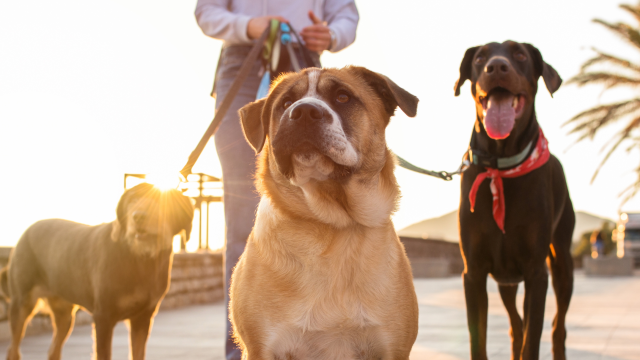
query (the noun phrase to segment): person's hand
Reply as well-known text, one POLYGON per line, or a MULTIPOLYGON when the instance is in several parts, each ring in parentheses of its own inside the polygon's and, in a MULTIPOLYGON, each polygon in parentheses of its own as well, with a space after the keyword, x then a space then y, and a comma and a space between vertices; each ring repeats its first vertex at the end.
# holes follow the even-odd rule
POLYGON ((316 52, 321 52, 330 48, 331 44, 331 34, 326 22, 324 22, 315 15, 313 11, 309 11, 309 17, 314 24, 303 29, 300 33, 305 43, 305 46, 310 50, 316 52))
POLYGON ((274 19, 279 21, 288 23, 288 21, 280 16, 264 16, 260 17, 257 17, 250 19, 247 28, 247 34, 250 39, 258 39, 269 25, 271 20, 274 19))

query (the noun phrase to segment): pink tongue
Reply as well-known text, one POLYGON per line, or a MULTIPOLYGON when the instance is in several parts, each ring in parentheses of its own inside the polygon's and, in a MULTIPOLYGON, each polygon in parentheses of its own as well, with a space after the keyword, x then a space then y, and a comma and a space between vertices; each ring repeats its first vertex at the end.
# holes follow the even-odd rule
POLYGON ((484 120, 484 126, 489 136, 493 139, 503 139, 508 137, 514 126, 515 122, 515 110, 512 106, 513 101, 515 96, 512 94, 492 94, 487 101, 487 107, 484 120))

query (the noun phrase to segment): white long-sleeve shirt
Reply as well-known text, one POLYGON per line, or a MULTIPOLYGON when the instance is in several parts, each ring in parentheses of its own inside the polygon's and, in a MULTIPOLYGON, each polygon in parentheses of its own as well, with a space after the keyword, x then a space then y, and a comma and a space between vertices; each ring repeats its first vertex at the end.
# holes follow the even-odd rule
POLYGON ((347 47, 355 40, 356 30, 359 19, 359 15, 353 0, 198 0, 195 15, 199 26, 206 35, 224 41, 226 45, 245 44, 251 44, 252 40, 247 37, 247 26, 250 18, 270 15, 283 17, 288 20, 293 28, 298 32, 304 28, 313 24, 308 15, 308 10, 313 10, 318 17, 327 22, 329 27, 335 34, 335 43, 330 52, 337 52, 347 47))

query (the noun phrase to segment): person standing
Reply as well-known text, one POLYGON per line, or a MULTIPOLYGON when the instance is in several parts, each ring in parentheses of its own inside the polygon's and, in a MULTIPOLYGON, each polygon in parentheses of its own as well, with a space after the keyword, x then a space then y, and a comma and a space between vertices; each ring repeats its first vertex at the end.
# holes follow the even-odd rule
MULTIPOLYGON (((273 19, 289 23, 294 30, 298 31, 304 43, 293 45, 307 47, 315 64, 319 64, 319 56, 324 51, 337 52, 354 43, 359 16, 353 0, 198 0, 195 13, 198 24, 205 35, 224 41, 216 73, 216 79, 212 95, 221 101, 225 97, 255 40, 260 37, 273 19)), ((232 271, 244 249, 253 226, 259 197, 253 182, 256 166, 256 154, 244 138, 237 111, 243 106, 255 100, 260 83, 261 60, 257 59, 226 114, 214 138, 217 152, 222 168, 226 230, 226 239, 224 252, 225 300, 228 306, 229 298, 229 284, 232 271)), ((225 353, 228 360, 240 360, 241 352, 233 343, 231 325, 227 316, 225 353)), ((277 70, 292 71, 291 67, 277 70)), ((221 102, 216 100, 216 110, 221 102)))

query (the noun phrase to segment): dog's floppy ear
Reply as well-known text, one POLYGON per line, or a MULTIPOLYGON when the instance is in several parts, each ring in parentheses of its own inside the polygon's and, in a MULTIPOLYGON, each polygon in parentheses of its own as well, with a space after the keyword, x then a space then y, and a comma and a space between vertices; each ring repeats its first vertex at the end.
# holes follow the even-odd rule
POLYGON ((127 209, 130 201, 140 196, 144 196, 155 190, 154 186, 147 183, 141 183, 125 191, 119 201, 116 209, 117 219, 113 223, 111 237, 113 241, 117 241, 126 233, 127 225, 127 209))
POLYGON ((257 101, 247 104, 238 111, 244 135, 246 139, 252 147, 257 153, 260 153, 264 145, 265 140, 268 133, 269 125, 269 118, 268 114, 262 114, 267 100, 267 98, 264 98, 257 101))
POLYGON ((541 75, 543 78, 546 86, 552 97, 553 95, 558 89, 562 83, 562 80, 556 70, 544 61, 540 52, 537 48, 530 44, 522 44, 526 47, 530 54, 534 67, 535 74, 534 74, 536 81, 541 75))
POLYGON ((121 226, 118 220, 116 220, 112 222, 112 225, 111 238, 114 242, 119 240, 120 239, 122 234, 122 230, 126 228, 121 226))
POLYGON ((171 204, 171 208, 170 215, 172 223, 172 228, 173 234, 178 234, 183 230, 185 233, 185 241, 188 241, 191 233, 194 214, 194 206, 190 198, 184 195, 179 190, 171 190, 165 194, 171 197, 166 203, 171 204))
POLYGON ((480 46, 476 46, 468 49, 466 51, 462 61, 460 65, 459 77, 454 86, 455 97, 460 95, 460 89, 466 80, 470 80, 472 72, 472 65, 475 54, 480 46))
POLYGON ((127 226, 126 221, 127 223, 126 211, 127 205, 131 194, 131 190, 127 190, 121 197, 118 203, 116 210, 117 219, 113 222, 111 236, 112 241, 118 241, 126 231, 127 226))
POLYGON ((396 84, 384 75, 374 72, 362 67, 349 67, 354 70, 380 95, 384 102, 386 110, 389 116, 394 116, 395 108, 398 107, 409 117, 415 117, 417 113, 417 107, 419 99, 396 84))

